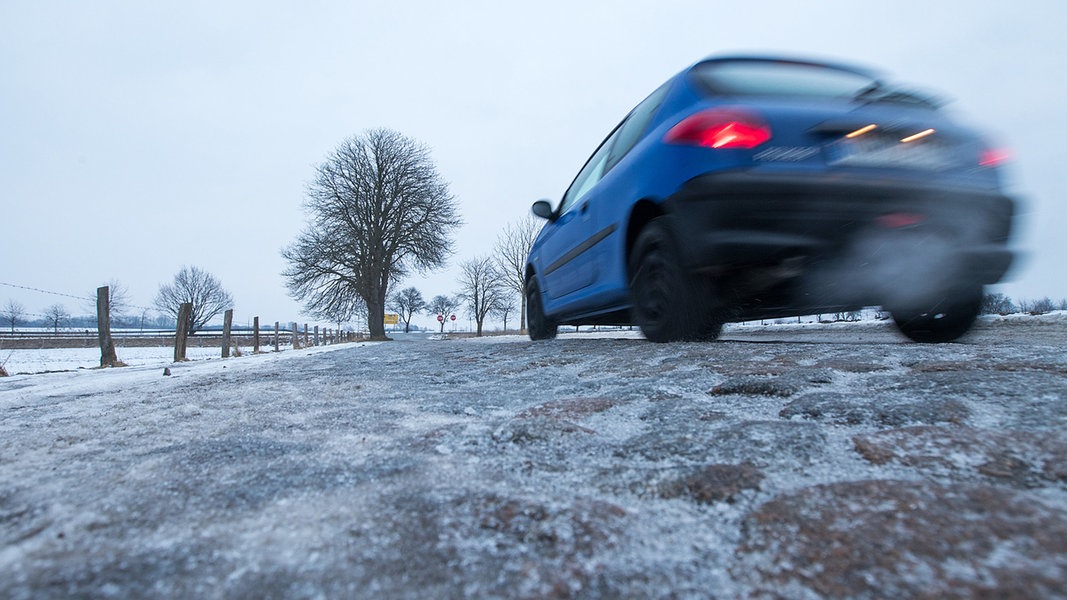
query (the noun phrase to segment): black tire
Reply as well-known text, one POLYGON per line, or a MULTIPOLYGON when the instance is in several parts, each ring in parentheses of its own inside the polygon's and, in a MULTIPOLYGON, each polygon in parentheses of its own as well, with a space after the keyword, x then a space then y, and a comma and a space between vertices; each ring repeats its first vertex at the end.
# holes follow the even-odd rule
POLYGON ((976 292, 969 292, 958 297, 944 300, 926 311, 891 311, 894 321, 901 332, 911 340, 921 343, 943 343, 957 340, 969 331, 980 313, 982 294, 980 290, 976 292))
POLYGON ((526 285, 528 333, 531 340, 546 340, 555 338, 557 334, 558 323, 546 317, 544 313, 539 287, 535 278, 531 276, 526 285))
POLYGON ((710 280, 693 277, 684 268, 674 238, 666 220, 662 217, 652 221, 638 234, 630 259, 630 287, 633 303, 633 319, 647 339, 658 343, 685 340, 711 340, 717 338, 723 323, 710 308, 713 299, 710 280))

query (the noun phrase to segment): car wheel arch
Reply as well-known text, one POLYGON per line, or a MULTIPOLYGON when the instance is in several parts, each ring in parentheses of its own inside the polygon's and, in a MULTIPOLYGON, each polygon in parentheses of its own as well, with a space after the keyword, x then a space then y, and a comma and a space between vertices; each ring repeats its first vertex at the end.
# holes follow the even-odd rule
POLYGON ((532 264, 527 264, 525 269, 524 282, 524 292, 526 287, 533 278, 537 276, 534 268, 532 264))
POLYGON ((634 204, 627 222, 625 244, 625 265, 629 265, 635 243, 642 230, 655 219, 667 214, 662 205, 654 200, 646 198, 638 201, 634 204))

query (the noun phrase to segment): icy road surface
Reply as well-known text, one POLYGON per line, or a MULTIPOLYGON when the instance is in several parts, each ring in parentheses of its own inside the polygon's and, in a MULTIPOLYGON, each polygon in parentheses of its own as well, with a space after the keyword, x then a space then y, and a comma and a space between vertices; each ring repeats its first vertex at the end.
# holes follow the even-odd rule
POLYGON ((704 598, 1065 597, 1067 586, 1067 330, 1063 319, 984 322, 964 343, 931 346, 906 343, 885 325, 807 329, 732 327, 720 342, 656 345, 630 334, 566 336, 538 344, 519 338, 401 341, 176 365, 168 378, 159 366, 0 378, 0 596, 7 598, 127 597, 266 598, 704 598))

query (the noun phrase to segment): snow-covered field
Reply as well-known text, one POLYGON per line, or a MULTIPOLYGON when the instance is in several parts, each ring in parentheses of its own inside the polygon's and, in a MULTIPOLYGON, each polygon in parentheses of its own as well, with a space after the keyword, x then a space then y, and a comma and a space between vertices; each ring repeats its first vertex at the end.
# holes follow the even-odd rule
MULTIPOLYGON (((10 374, 30 374, 98 368, 100 360, 99 348, 46 349, 32 350, 5 350, 0 346, 0 362, 10 374)), ((724 329, 726 334, 736 333, 805 331, 810 333, 817 332, 833 335, 848 331, 883 330, 888 326, 885 321, 869 320, 856 322, 819 323, 808 320, 802 323, 759 323, 729 324, 724 329)), ((1020 314, 1004 316, 983 317, 981 322, 985 328, 1009 325, 1016 328, 1034 326, 1043 327, 1058 323, 1067 328, 1067 311, 1057 311, 1046 315, 1034 316, 1020 314)), ((118 348, 118 358, 129 366, 166 365, 173 360, 173 347, 132 348, 118 348)), ((589 339, 606 337, 640 339, 641 335, 636 330, 610 330, 602 331, 584 331, 576 337, 589 339)), ((188 347, 187 358, 192 361, 221 360, 221 349, 188 347)), ((406 335, 394 333, 397 338, 412 339, 442 339, 442 336, 422 333, 406 335)), ((487 343, 513 343, 518 336, 488 336, 483 341, 487 343)), ((250 347, 241 349, 246 356, 253 354, 250 347)), ((291 347, 282 346, 281 351, 290 351, 291 347)))
POLYGON ((117 369, 90 369, 0 378, 0 596, 10 597, 704 598, 1067 597, 1067 317, 986 318, 962 344, 909 344, 886 323, 731 326, 718 343, 652 344, 627 331, 572 334, 537 344, 516 336, 464 339, 412 338, 176 364, 158 361, 117 369))
MULTIPOLYGON (((20 349, 0 350, 0 362, 10 374, 32 374, 98 368, 100 364, 100 348, 84 348, 20 349)), ((117 353, 119 360, 130 366, 165 365, 173 361, 174 352, 173 347, 140 347, 118 348, 117 353)), ((186 352, 186 358, 191 361, 221 360, 221 348, 189 347, 186 352)), ((241 352, 246 356, 252 354, 252 348, 242 348, 241 352)), ((282 352, 287 351, 292 347, 281 347, 282 352)))

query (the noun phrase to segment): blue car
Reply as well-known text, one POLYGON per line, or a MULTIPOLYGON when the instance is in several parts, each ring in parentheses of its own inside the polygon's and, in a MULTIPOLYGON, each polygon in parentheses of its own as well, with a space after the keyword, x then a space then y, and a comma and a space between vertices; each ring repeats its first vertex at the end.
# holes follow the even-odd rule
POLYGON ((903 334, 918 342, 950 342, 967 332, 979 314, 984 286, 1002 279, 1014 258, 1009 243, 1016 203, 1003 192, 999 170, 1005 154, 943 112, 936 97, 887 82, 867 69, 827 62, 761 57, 725 57, 702 60, 666 82, 633 109, 596 149, 558 202, 536 201, 532 213, 547 220, 534 243, 525 266, 530 338, 553 338, 560 324, 638 325, 647 339, 657 342, 716 339, 724 322, 850 311, 870 306, 883 306, 903 334))

